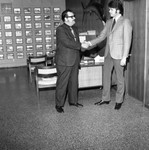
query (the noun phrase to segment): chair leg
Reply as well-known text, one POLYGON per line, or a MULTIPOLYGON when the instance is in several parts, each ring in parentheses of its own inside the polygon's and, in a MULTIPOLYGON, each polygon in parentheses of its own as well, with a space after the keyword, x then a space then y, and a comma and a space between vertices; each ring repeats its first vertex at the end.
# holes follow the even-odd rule
POLYGON ((36 85, 36 90, 37 96, 40 100, 40 94, 39 90, 38 85, 36 85))
POLYGON ((29 79, 32 84, 32 73, 29 67, 29 79))
POLYGON ((32 73, 30 73, 30 81, 32 84, 32 73))

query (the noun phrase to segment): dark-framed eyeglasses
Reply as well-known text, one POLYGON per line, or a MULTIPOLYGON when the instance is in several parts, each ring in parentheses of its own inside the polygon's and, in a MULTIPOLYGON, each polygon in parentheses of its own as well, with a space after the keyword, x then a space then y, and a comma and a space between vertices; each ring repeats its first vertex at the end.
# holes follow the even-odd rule
POLYGON ((73 16, 67 16, 67 18, 75 18, 75 15, 71 15, 73 16))

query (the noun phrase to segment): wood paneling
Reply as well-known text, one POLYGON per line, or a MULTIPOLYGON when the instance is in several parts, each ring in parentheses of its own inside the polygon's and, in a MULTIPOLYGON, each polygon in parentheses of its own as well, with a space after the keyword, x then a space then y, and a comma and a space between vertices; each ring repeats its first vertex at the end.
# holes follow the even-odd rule
POLYGON ((130 18, 133 28, 133 38, 131 51, 131 55, 130 60, 128 66, 128 93, 133 97, 141 101, 145 100, 144 99, 144 95, 145 87, 144 83, 145 83, 144 79, 145 75, 144 72, 145 74, 145 48, 146 40, 145 42, 146 34, 144 33, 148 32, 146 30, 146 0, 133 0, 135 1, 127 2, 125 0, 124 4, 125 8, 125 16, 129 18, 130 18), (138 11, 139 10, 141 11, 138 11))
POLYGON ((146 72, 146 82, 145 80, 146 84, 146 87, 145 92, 144 96, 145 94, 144 102, 147 107, 149 107, 149 1, 147 0, 146 1, 146 55, 145 53, 146 57, 146 65, 145 63, 146 67, 145 65, 146 70, 145 74, 146 72))

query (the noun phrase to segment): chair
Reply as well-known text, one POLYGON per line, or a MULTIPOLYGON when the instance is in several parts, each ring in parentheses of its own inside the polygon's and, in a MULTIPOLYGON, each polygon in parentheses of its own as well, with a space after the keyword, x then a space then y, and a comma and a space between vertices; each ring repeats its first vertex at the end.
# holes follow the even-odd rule
POLYGON ((46 55, 41 55, 43 56, 29 56, 28 60, 28 64, 29 76, 31 83, 32 81, 32 74, 34 71, 36 66, 46 66, 47 64, 47 59, 46 55))
POLYGON ((49 88, 56 87, 57 76, 57 72, 55 66, 45 66, 43 67, 36 67, 35 83, 35 85, 38 97, 41 95, 39 95, 40 89, 46 88, 49 88))

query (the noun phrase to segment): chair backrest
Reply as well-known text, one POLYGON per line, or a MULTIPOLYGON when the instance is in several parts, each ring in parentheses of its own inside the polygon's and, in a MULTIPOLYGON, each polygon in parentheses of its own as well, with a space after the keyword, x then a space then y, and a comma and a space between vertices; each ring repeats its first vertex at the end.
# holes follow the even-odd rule
POLYGON ((41 66, 36 68, 37 70, 37 76, 43 77, 47 78, 45 77, 50 77, 57 76, 57 71, 55 67, 56 66, 41 66))
POLYGON ((35 64, 46 63, 46 59, 47 59, 46 55, 41 55, 43 56, 29 56, 29 64, 34 65, 35 64))
POLYGON ((47 64, 47 59, 46 55, 41 55, 43 56, 29 56, 27 66, 28 64, 29 74, 30 80, 32 83, 32 74, 34 71, 36 66, 46 66, 47 64))
POLYGON ((52 88, 56 87, 57 77, 57 71, 55 66, 46 66, 40 67, 42 66, 38 67, 40 66, 36 67, 36 75, 35 82, 37 94, 39 97, 40 99, 39 89, 44 88, 52 88))

